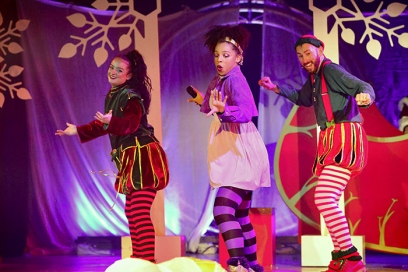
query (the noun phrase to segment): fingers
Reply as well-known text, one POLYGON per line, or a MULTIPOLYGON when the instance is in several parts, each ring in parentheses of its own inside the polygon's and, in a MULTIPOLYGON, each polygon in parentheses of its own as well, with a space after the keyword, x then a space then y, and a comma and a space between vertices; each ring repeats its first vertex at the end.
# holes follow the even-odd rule
POLYGON ((355 100, 356 98, 356 101, 359 106, 368 105, 371 103, 371 98, 369 94, 365 93, 359 93, 361 94, 357 94, 355 100))
POLYGON ((95 117, 96 119, 103 118, 103 114, 102 113, 98 111, 97 113, 96 111, 95 117))
POLYGON ((201 105, 193 99, 188 99, 187 102, 192 102, 199 106, 201 105))
POLYGON ((225 96, 223 102, 224 103, 226 103, 228 96, 225 96))
MULTIPOLYGON (((58 130, 55 132, 55 135, 59 136, 63 136, 66 135, 65 130, 56 129, 58 130)), ((67 122, 66 121, 67 129, 70 127, 74 126, 74 125, 67 122)))
POLYGON ((57 130, 55 134, 55 135, 60 136, 68 135, 68 133, 67 133, 63 130, 57 130))
POLYGON ((65 130, 57 129, 55 133, 55 135, 61 136, 68 135, 70 136, 78 134, 77 133, 77 129, 75 125, 70 123, 66 122, 67 128, 65 130))
POLYGON ((214 107, 210 112, 206 114, 207 117, 211 116, 215 113, 218 112, 218 109, 214 107))
POLYGON ((213 99, 217 99, 217 95, 218 96, 216 91, 214 90, 211 91, 211 96, 213 99))
POLYGON ((104 117, 104 113, 103 115, 102 113, 98 111, 97 113, 96 111, 94 118, 99 121, 103 122, 104 117))
POLYGON ((264 77, 262 78, 258 81, 258 83, 259 85, 264 87, 265 85, 271 83, 271 81, 269 77, 264 77))
MULTIPOLYGON (((211 95, 213 99, 213 100, 218 101, 222 101, 222 93, 220 92, 221 91, 217 92, 213 90, 212 92, 211 90, 211 95)), ((226 101, 225 97, 224 99, 224 103, 226 101)))

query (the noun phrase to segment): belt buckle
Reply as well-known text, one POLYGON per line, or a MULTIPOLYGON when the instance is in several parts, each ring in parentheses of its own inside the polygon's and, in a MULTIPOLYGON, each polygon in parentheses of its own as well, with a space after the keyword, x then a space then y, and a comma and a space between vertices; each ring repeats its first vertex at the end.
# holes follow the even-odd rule
POLYGON ((327 121, 326 124, 326 128, 329 128, 335 125, 335 123, 334 119, 330 121, 327 121))

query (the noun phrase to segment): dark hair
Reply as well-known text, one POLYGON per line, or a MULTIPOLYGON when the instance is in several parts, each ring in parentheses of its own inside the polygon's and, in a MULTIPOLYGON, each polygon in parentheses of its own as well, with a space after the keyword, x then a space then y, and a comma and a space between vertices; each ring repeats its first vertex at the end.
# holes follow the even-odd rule
MULTIPOLYGON (((214 52, 216 47, 217 43, 222 42, 226 42, 227 38, 235 40, 235 41, 244 52, 248 46, 250 35, 249 31, 241 25, 217 25, 211 27, 209 31, 204 35, 205 40, 204 45, 211 51, 209 52, 214 52)), ((234 45, 234 50, 239 54, 241 54, 240 50, 234 45)))
POLYGON ((126 82, 128 86, 136 91, 141 96, 146 113, 148 114, 151 101, 151 93, 152 89, 151 80, 147 74, 147 66, 144 61, 143 57, 137 50, 133 50, 125 54, 118 55, 117 57, 121 58, 129 62, 129 73, 132 73, 132 77, 126 82))

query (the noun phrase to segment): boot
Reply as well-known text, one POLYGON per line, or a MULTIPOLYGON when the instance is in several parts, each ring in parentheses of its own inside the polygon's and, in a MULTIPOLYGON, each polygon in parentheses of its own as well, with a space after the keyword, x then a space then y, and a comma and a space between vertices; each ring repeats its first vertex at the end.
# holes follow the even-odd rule
POLYGON ((228 271, 231 272, 249 272, 250 266, 249 268, 249 264, 246 258, 244 257, 233 257, 228 260, 227 259, 228 271))
POLYGON ((328 266, 328 270, 326 270, 326 272, 330 272, 339 271, 336 269, 338 269, 337 265, 338 255, 338 251, 333 251, 331 252, 332 258, 332 259, 329 264, 328 266))
POLYGON ((362 258, 355 247, 354 246, 346 251, 344 251, 332 252, 332 259, 335 259, 330 262, 328 271, 333 272, 331 271, 353 272, 365 272, 366 270, 364 265, 362 261, 362 258))
POLYGON ((264 269, 261 265, 258 264, 250 266, 249 272, 264 272, 264 269))

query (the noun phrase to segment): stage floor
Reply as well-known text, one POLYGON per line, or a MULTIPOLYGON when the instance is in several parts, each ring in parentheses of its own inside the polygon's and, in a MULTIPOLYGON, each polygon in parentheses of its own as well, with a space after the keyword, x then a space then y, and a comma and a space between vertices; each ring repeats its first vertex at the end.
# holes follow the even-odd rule
MULTIPOLYGON (((0 263, 0 272, 6 272, 10 271, 17 272, 85 272, 92 272, 103 271, 113 263, 121 258, 118 253, 113 256, 78 256, 74 255, 66 256, 28 256, 16 258, 11 258, 3 259, 0 263)), ((408 256, 402 255, 388 254, 370 251, 366 251, 366 257, 367 271, 379 271, 383 272, 394 271, 408 271, 408 256)), ((301 257, 299 253, 293 254, 276 254, 276 265, 272 268, 265 268, 265 272, 272 271, 280 271, 284 272, 295 271, 325 271, 325 267, 301 267, 301 257)), ((188 256, 203 259, 218 260, 218 254, 206 255, 188 254, 188 256)))

